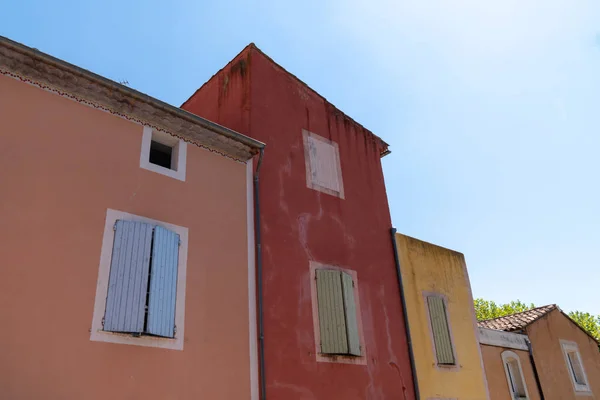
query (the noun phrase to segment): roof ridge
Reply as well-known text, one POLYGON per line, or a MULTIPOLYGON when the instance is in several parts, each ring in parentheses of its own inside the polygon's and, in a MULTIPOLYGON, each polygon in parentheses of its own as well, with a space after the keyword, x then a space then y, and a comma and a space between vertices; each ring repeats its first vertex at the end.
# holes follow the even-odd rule
POLYGON ((546 305, 532 308, 531 309, 515 313, 502 316, 478 321, 480 323, 497 320, 499 319, 511 317, 526 313, 528 313, 532 311, 544 308, 550 308, 546 311, 548 312, 559 307, 555 304, 550 304, 546 305))
POLYGON ((357 121, 331 102, 323 95, 285 67, 265 52, 254 42, 250 42, 234 57, 229 61, 220 69, 216 72, 205 82, 187 99, 182 103, 180 107, 184 107, 205 85, 229 67, 239 57, 245 53, 253 50, 264 57, 269 62, 279 68, 293 79, 299 83, 306 89, 313 93, 324 101, 327 105, 332 107, 344 116, 344 118, 350 121, 377 139, 387 149, 389 148, 389 144, 371 130, 363 125, 363 124, 357 121))

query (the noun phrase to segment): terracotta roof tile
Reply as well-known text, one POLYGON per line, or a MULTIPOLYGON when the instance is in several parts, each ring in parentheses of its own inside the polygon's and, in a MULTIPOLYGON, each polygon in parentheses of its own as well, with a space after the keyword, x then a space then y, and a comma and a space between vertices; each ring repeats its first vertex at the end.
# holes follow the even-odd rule
POLYGON ((545 315, 551 311, 558 308, 555 304, 551 304, 526 311, 492 319, 481 321, 478 322, 478 326, 484 328, 506 331, 508 332, 522 330, 527 326, 545 315))

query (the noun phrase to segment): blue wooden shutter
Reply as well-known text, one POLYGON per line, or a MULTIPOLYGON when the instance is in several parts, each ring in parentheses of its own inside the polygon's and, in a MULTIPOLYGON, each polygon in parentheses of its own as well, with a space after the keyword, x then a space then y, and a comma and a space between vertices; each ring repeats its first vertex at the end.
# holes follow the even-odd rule
POLYGON ((342 279, 342 283, 344 306, 347 333, 348 347, 348 353, 360 357, 361 353, 357 318, 357 312, 354 293, 354 283, 351 275, 342 271, 341 275, 342 279))
POLYGON ((154 335, 166 337, 174 337, 175 329, 175 316, 177 281, 178 265, 179 239, 179 235, 159 226, 155 227, 150 276, 147 327, 146 332, 154 335))
POLYGON ((114 332, 142 333, 144 327, 145 309, 152 236, 152 225, 139 222, 117 220, 115 230, 104 321, 104 330, 114 332))

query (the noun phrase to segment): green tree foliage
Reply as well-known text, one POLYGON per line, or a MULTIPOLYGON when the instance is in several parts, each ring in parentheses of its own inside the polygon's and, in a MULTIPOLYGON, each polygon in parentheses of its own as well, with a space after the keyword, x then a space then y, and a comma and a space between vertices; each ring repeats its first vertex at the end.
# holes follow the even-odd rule
POLYGON ((572 318, 572 319, 595 338, 600 341, 600 316, 595 316, 591 314, 578 311, 574 311, 567 314, 572 318))
POLYGON ((476 316, 479 321, 489 319, 500 317, 529 310, 536 307, 534 304, 527 305, 519 300, 504 304, 499 305, 493 301, 489 301, 479 298, 474 300, 474 303, 476 312, 476 316))
MULTIPOLYGON (((485 300, 481 298, 476 298, 474 302, 477 320, 480 321, 504 316, 529 310, 536 307, 533 303, 527 305, 519 300, 504 304, 498 304, 493 301, 485 300)), ((595 338, 600 341, 600 316, 596 316, 589 313, 578 311, 573 311, 568 313, 569 317, 572 319, 595 338)))

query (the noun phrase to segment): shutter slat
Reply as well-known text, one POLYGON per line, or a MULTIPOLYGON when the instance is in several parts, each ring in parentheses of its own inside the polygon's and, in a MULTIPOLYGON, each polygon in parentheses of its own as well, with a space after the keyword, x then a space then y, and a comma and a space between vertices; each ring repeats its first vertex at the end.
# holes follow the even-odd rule
POLYGON ((317 296, 321 342, 321 352, 325 354, 348 354, 348 347, 342 290, 341 275, 339 271, 319 269, 316 270, 317 286, 317 296))
POLYGON ((455 363, 450 333, 447 318, 444 302, 442 298, 435 296, 428 296, 427 301, 428 305, 437 360, 438 364, 447 364, 451 365, 455 363))
POLYGON ((168 337, 174 337, 176 296, 178 259, 179 241, 179 235, 162 227, 158 226, 155 229, 152 255, 152 259, 148 308, 147 333, 159 336, 168 337))
POLYGON ((147 287, 153 225, 138 222, 118 220, 116 223, 106 305, 104 320, 104 330, 114 332, 140 333, 143 331, 145 312, 145 296, 147 287))
POLYGON ((353 355, 360 356, 361 354, 359 335, 357 319, 357 313, 354 292, 354 288, 352 276, 346 273, 342 272, 343 300, 344 298, 345 319, 347 331, 348 349, 348 353, 353 355))

